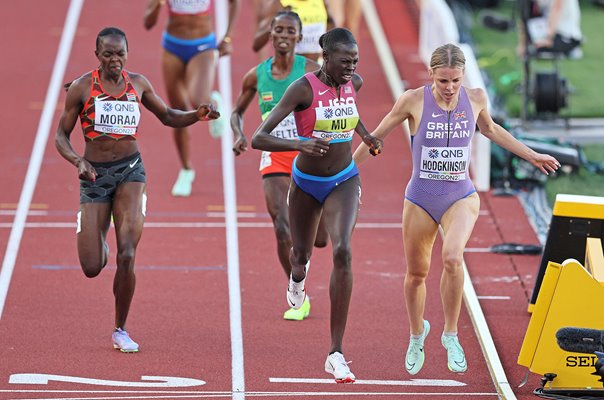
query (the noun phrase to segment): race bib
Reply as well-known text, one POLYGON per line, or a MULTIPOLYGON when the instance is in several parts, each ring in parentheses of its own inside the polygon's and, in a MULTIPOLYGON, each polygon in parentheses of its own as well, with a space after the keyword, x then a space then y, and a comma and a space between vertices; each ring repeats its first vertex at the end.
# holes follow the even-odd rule
POLYGON ((303 37, 301 41, 296 44, 295 51, 298 55, 299 54, 322 53, 322 50, 319 44, 319 39, 322 34, 326 32, 326 23, 314 23, 304 24, 302 29, 303 37))
POLYGON ((352 139, 359 117, 355 102, 353 97, 349 97, 341 100, 335 99, 330 100, 326 106, 321 100, 319 106, 315 108, 315 125, 312 136, 316 138, 331 140, 335 142, 350 141, 352 139))
POLYGON ((295 119, 294 118, 293 113, 291 113, 279 123, 271 133, 272 136, 284 139, 295 140, 293 139, 298 139, 298 136, 295 119))
POLYGON ((140 117, 140 110, 138 102, 112 100, 112 101, 95 100, 95 113, 94 130, 106 134, 135 135, 140 117))
POLYGON ((458 181, 465 180, 468 167, 469 157, 469 147, 430 147, 422 146, 420 165, 420 172, 419 177, 423 179, 450 181, 458 181))

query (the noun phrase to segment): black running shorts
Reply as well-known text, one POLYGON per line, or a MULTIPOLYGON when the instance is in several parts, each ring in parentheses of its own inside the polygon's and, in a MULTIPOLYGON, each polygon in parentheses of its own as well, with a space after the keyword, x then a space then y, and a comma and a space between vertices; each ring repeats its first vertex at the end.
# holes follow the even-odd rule
POLYGON ((126 182, 139 182, 146 183, 146 174, 142 160, 139 151, 123 159, 111 162, 90 162, 95 169, 97 174, 96 181, 92 181, 80 180, 80 204, 87 203, 101 203, 112 202, 115 193, 119 185, 126 182))

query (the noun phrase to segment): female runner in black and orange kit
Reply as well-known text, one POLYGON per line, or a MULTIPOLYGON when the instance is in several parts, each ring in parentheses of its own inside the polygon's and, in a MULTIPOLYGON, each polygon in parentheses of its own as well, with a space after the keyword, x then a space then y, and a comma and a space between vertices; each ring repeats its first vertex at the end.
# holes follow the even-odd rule
POLYGON ((113 215, 117 244, 116 270, 113 287, 115 298, 115 327, 112 337, 114 347, 124 352, 137 352, 139 347, 129 336, 125 328, 126 321, 135 288, 134 264, 137 246, 141 236, 146 208, 146 174, 137 144, 140 103, 152 112, 163 124, 174 127, 188 126, 202 120, 216 119, 219 115, 211 105, 201 105, 194 111, 184 111, 168 108, 155 92, 149 81, 142 75, 125 71, 124 67, 127 60, 128 46, 124 32, 116 28, 105 28, 97 36, 95 53, 100 63, 99 68, 85 74, 67 86, 68 90, 64 111, 60 119, 55 139, 56 148, 63 157, 77 168, 80 181, 80 208, 77 221, 77 238, 79 261, 86 277, 96 277, 107 263, 109 250, 105 240, 113 215), (77 155, 70 142, 70 137, 79 116, 85 140, 84 156, 77 155))

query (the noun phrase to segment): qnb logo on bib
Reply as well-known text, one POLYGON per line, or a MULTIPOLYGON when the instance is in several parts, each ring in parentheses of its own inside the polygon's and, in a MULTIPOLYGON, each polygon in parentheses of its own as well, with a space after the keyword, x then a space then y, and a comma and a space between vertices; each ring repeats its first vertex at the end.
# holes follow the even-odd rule
POLYGON ((138 102, 116 101, 107 101, 95 100, 95 116, 94 127, 95 131, 107 134, 130 135, 135 135, 140 117, 140 111, 138 102))
POLYGON ((298 139, 298 135, 295 121, 294 117, 292 113, 291 113, 279 123, 271 133, 271 135, 280 138, 292 140, 294 139, 298 139))
POLYGON ((419 177, 425 179, 451 181, 458 181, 465 180, 468 167, 469 155, 469 147, 430 147, 422 146, 420 165, 420 172, 419 177))
POLYGON ((325 106, 323 101, 318 101, 319 105, 315 110, 315 124, 313 133, 313 137, 337 141, 347 141, 351 139, 359 119, 357 108, 353 97, 349 97, 345 99, 330 99, 325 106))

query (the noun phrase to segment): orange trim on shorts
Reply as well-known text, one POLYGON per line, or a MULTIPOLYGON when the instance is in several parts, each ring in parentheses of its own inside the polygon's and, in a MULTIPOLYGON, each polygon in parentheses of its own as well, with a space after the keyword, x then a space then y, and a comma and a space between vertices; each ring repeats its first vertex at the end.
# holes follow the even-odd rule
POLYGON ((288 151, 286 152, 271 152, 270 155, 271 161, 271 165, 267 166, 260 170, 262 176, 270 174, 284 173, 291 176, 293 159, 297 156, 299 152, 295 151, 288 151))

